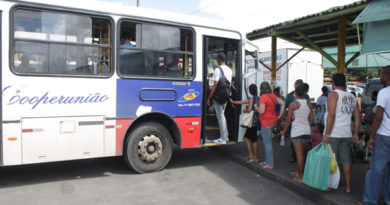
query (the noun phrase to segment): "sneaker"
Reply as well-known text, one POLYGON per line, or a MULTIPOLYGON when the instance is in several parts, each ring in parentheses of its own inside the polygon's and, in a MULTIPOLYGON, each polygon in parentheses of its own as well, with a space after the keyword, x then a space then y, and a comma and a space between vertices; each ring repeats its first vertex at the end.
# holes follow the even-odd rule
POLYGON ((224 144, 226 144, 226 141, 221 138, 219 138, 212 141, 215 143, 224 144))

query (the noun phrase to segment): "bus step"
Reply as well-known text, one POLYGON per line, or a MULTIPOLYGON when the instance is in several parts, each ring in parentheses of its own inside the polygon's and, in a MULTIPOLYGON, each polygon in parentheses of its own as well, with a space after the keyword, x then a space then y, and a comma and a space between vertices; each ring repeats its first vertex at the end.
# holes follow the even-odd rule
MULTIPOLYGON (((225 144, 217 143, 214 142, 209 140, 206 140, 206 143, 201 146, 202 147, 211 147, 216 146, 225 145, 225 144)), ((238 143, 233 141, 229 141, 226 143, 228 145, 234 144, 238 143)))
POLYGON ((206 131, 212 131, 219 130, 219 127, 215 127, 207 126, 206 129, 206 131))

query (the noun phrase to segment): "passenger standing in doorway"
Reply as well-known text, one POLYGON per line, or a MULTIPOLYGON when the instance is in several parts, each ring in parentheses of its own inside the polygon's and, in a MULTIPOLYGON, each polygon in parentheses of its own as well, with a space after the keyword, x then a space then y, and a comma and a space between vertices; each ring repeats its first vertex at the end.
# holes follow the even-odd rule
POLYGON ((265 152, 265 162, 260 163, 261 166, 266 169, 273 169, 274 167, 273 151, 272 144, 272 130, 276 123, 278 118, 282 118, 283 112, 281 112, 279 116, 276 115, 275 108, 277 104, 281 104, 281 110, 284 110, 285 102, 272 93, 271 85, 265 81, 260 84, 260 98, 259 103, 255 105, 255 109, 259 112, 259 117, 261 124, 262 135, 265 152))
POLYGON ((256 162, 258 162, 258 148, 257 135, 258 123, 259 125, 258 115, 259 113, 254 109, 254 105, 258 104, 259 100, 259 97, 257 93, 257 87, 254 83, 249 86, 249 92, 251 95, 247 100, 239 101, 233 101, 230 97, 230 102, 233 104, 247 104, 247 108, 242 112, 244 113, 248 113, 252 111, 253 109, 254 113, 253 115, 252 126, 249 128, 247 128, 244 137, 246 143, 248 148, 249 154, 249 156, 245 159, 247 163, 256 162))
POLYGON ((381 70, 380 77, 382 83, 386 87, 380 90, 377 97, 376 110, 375 116, 373 120, 372 130, 368 144, 369 148, 373 151, 370 169, 366 174, 365 185, 362 202, 365 204, 378 204, 379 197, 382 183, 383 175, 387 168, 387 174, 384 181, 383 190, 385 203, 390 205, 390 66, 386 66, 381 70))
POLYGON ((330 143, 332 149, 336 156, 336 161, 342 166, 346 182, 345 193, 351 193, 351 172, 352 172, 350 148, 352 142, 356 143, 358 140, 358 133, 360 126, 360 111, 359 106, 357 106, 356 98, 350 93, 346 91, 346 78, 344 74, 336 73, 333 77, 332 81, 333 92, 329 93, 327 100, 327 111, 325 115, 325 130, 323 138, 323 142, 330 143), (355 119, 354 124, 354 133, 351 132, 351 127, 352 115, 355 119))
MULTIPOLYGON (((302 79, 299 79, 295 81, 294 86, 294 91, 292 91, 286 96, 285 103, 286 108, 288 109, 289 105, 296 100, 295 93, 295 88, 299 85, 303 85, 304 83, 302 79)), ((293 146, 292 142, 291 145, 291 159, 288 161, 292 163, 296 162, 296 155, 293 146)), ((306 94, 305 93, 304 97, 306 100, 310 102, 310 99, 308 95, 306 94)), ((291 138, 290 134, 291 130, 291 126, 290 126, 287 131, 286 134, 290 136, 291 138)))
POLYGON ((210 106, 212 101, 215 109, 216 115, 218 121, 220 132, 220 138, 219 138, 213 141, 216 143, 220 143, 225 145, 228 140, 228 133, 227 124, 226 120, 225 115, 226 102, 223 104, 218 103, 215 99, 212 99, 212 98, 216 91, 218 84, 221 78, 225 77, 230 83, 231 85, 232 77, 232 72, 230 68, 226 65, 226 58, 225 54, 219 54, 217 58, 217 61, 219 66, 218 68, 214 70, 214 73, 212 79, 214 83, 212 88, 207 99, 207 105, 210 106))

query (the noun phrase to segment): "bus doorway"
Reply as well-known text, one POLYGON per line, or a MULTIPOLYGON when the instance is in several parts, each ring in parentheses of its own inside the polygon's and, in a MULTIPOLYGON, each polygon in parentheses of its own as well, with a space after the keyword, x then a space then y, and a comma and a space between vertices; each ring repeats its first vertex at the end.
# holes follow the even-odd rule
MULTIPOLYGON (((214 107, 213 105, 207 106, 207 97, 213 85, 212 77, 215 69, 219 67, 217 60, 218 55, 222 53, 226 55, 226 65, 232 69, 232 99, 241 99, 241 62, 240 41, 231 39, 204 36, 203 41, 204 57, 203 71, 204 75, 203 77, 204 87, 203 94, 204 92, 203 101, 203 121, 202 140, 204 145, 214 145, 213 140, 220 138, 220 130, 214 107)), ((238 141, 239 116, 240 108, 239 106, 234 106, 229 102, 227 102, 225 110, 225 116, 227 123, 229 143, 233 143, 238 141)))

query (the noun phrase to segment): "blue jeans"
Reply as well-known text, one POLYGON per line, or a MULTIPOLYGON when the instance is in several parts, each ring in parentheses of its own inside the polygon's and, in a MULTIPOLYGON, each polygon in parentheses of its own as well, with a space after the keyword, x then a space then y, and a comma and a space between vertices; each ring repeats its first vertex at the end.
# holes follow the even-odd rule
POLYGON ((270 127, 262 127, 262 133, 263 143, 265 151, 265 160, 270 166, 274 166, 273 150, 272 143, 272 130, 273 126, 268 126, 270 127))
POLYGON ((387 167, 387 174, 383 188, 385 202, 390 205, 390 136, 386 136, 378 134, 376 134, 375 139, 375 147, 372 155, 371 166, 369 171, 367 172, 365 180, 365 185, 362 202, 366 205, 370 204, 378 204, 379 195, 382 183, 382 178, 385 170, 387 167))

